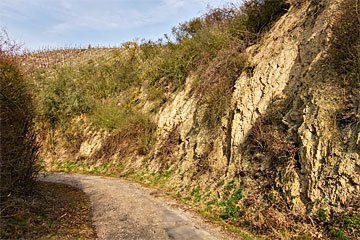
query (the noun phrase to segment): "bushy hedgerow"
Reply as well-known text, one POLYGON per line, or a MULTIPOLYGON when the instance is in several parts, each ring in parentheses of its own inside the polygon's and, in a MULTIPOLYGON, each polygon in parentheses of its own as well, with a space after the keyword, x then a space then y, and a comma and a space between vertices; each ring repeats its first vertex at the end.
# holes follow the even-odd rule
MULTIPOLYGON (((21 71, 19 65, 14 56, 16 52, 16 45, 11 42, 5 32, 0 37, 0 132, 1 139, 0 150, 0 174, 1 190, 0 195, 2 203, 8 197, 12 194, 22 193, 31 189, 38 173, 40 169, 40 165, 38 161, 38 145, 33 125, 34 110, 28 84, 27 83, 25 77, 21 71)), ((2 205, 0 210, 1 214, 6 206, 2 205)))

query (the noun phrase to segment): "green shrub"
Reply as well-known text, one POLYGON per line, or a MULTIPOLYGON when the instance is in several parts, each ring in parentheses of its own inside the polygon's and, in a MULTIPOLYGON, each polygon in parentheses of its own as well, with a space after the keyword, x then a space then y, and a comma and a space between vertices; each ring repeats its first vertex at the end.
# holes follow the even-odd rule
POLYGON ((121 129, 125 127, 127 118, 126 119, 126 114, 125 110, 121 109, 121 107, 111 103, 104 103, 98 102, 95 106, 94 110, 88 115, 92 124, 93 127, 97 129, 102 129, 108 131, 110 131, 116 129, 121 129))
POLYGON ((276 1, 267 1, 253 0, 245 2, 241 7, 233 5, 227 8, 211 10, 203 16, 181 24, 172 30, 177 41, 173 42, 167 37, 167 43, 160 40, 156 42, 150 41, 143 41, 140 45, 136 42, 125 42, 120 49, 112 52, 113 58, 109 61, 99 58, 73 66, 52 70, 38 82, 40 87, 38 102, 39 121, 49 122, 54 129, 58 125, 63 125, 74 117, 86 113, 95 127, 111 131, 118 129, 126 129, 128 125, 134 124, 140 129, 144 129, 139 145, 146 152, 151 141, 154 128, 144 115, 140 117, 134 112, 129 114, 129 110, 136 106, 138 99, 133 100, 129 90, 138 89, 147 95, 146 100, 163 103, 175 92, 182 89, 188 76, 193 75, 197 80, 193 88, 204 110, 203 122, 208 129, 215 129, 230 109, 230 102, 235 82, 240 75, 246 65, 246 57, 243 52, 248 46, 254 43, 253 39, 257 38, 261 30, 286 11, 288 6, 282 0, 276 1), (128 106, 117 107, 118 102, 127 102, 128 106))
POLYGON ((289 9, 290 5, 286 0, 247 0, 242 8, 243 13, 247 16, 246 27, 248 31, 255 33, 259 33, 264 30, 267 26, 278 18, 285 13, 289 9))
POLYGON ((179 45, 172 43, 168 43, 157 50, 156 54, 151 58, 147 60, 142 68, 143 70, 140 78, 146 82, 147 88, 153 90, 157 89, 161 89, 166 92, 173 92, 178 89, 182 87, 189 73, 189 69, 188 67, 193 54, 194 54, 194 50, 185 46, 179 45))
POLYGON ((336 229, 338 228, 331 227, 331 230, 330 230, 332 238, 338 240, 343 240, 347 239, 341 229, 336 229))
POLYGON ((73 77, 73 72, 71 68, 64 68, 59 70, 58 70, 53 78, 49 77, 45 79, 41 84, 38 100, 38 107, 37 111, 39 120, 49 123, 52 128, 55 128, 58 124, 62 124, 66 123, 75 116, 91 111, 92 105, 91 101, 87 97, 83 88, 77 86, 74 78, 73 77))
POLYGON ((237 206, 238 202, 243 198, 242 192, 243 190, 241 186, 237 187, 234 180, 231 180, 225 187, 225 198, 221 205, 225 207, 221 213, 220 212, 220 217, 223 219, 235 218, 239 217, 240 212, 241 210, 239 206, 237 206))
POLYGON ((320 209, 319 213, 318 214, 318 219, 323 222, 324 222, 326 221, 328 217, 327 212, 325 209, 320 209))
POLYGON ((246 64, 246 58, 243 53, 247 46, 253 43, 253 39, 257 38, 260 32, 268 26, 272 22, 287 11, 289 4, 282 0, 277 1, 257 0, 251 0, 238 7, 234 5, 220 9, 213 9, 203 16, 181 24, 173 29, 173 33, 176 38, 176 43, 171 43, 171 54, 168 55, 171 61, 166 61, 166 68, 173 75, 163 74, 158 71, 159 68, 155 68, 155 72, 160 73, 157 79, 161 79, 159 83, 168 81, 172 82, 177 79, 177 88, 183 84, 187 76, 191 73, 198 76, 197 87, 197 93, 201 100, 200 103, 205 106, 205 110, 203 118, 205 124, 209 129, 213 129, 220 124, 222 118, 228 111, 235 81, 240 75, 246 64))
POLYGON ((41 167, 37 157, 39 147, 36 141, 36 137, 33 125, 33 111, 32 98, 29 92, 29 87, 23 74, 20 70, 18 63, 13 56, 17 47, 10 42, 6 35, 0 35, 0 130, 1 141, 0 148, 0 175, 1 183, 0 194, 1 206, 0 211, 2 216, 4 210, 3 201, 13 193, 18 194, 31 189, 34 185, 38 173, 41 167))
POLYGON ((136 144, 139 153, 144 155, 148 153, 152 146, 155 140, 155 136, 156 126, 146 115, 138 111, 128 108, 124 106, 118 106, 111 103, 98 103, 92 113, 88 115, 92 124, 96 129, 100 129, 109 131, 116 135, 116 134, 120 134, 121 138, 132 142, 136 144))

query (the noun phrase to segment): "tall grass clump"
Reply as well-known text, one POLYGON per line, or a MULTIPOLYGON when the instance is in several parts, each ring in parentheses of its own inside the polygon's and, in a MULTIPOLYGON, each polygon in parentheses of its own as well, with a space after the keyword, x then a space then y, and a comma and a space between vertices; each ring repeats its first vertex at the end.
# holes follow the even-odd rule
MULTIPOLYGON (((33 187, 37 175, 40 169, 40 164, 38 161, 38 145, 33 125, 34 113, 34 109, 32 103, 32 98, 29 92, 29 87, 23 74, 20 70, 19 65, 15 58, 15 54, 17 50, 17 46, 7 37, 6 33, 0 34, 0 132, 1 139, 0 150, 0 155, 1 159, 0 166, 0 176, 1 186, 0 193, 1 203, 13 194, 21 194, 29 190, 33 187)), ((2 203, 0 211, 3 214, 4 207, 2 203)))
POLYGON ((156 135, 155 137, 156 126, 151 120, 148 116, 141 112, 126 106, 119 106, 112 103, 98 103, 95 108, 93 112, 89 116, 91 123, 94 129, 101 130, 109 131, 112 135, 120 137, 124 141, 130 144, 135 144, 139 154, 144 155, 148 153, 151 149, 152 145, 155 141, 156 135))

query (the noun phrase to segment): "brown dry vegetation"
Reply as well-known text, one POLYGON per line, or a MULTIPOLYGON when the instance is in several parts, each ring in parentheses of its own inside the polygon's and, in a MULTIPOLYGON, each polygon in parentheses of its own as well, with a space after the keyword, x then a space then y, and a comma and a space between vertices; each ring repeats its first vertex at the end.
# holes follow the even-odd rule
POLYGON ((34 190, 31 194, 19 196, 11 196, 8 200, 7 208, 2 210, 2 216, 0 220, 1 229, 0 234, 0 239, 97 239, 96 233, 92 224, 89 205, 90 205, 88 197, 81 191, 73 187, 67 185, 56 183, 38 182, 34 190))
MULTIPOLYGON (((0 194, 1 204, 5 200, 9 194, 20 194, 23 192, 30 191, 41 167, 37 159, 38 153, 39 145, 36 141, 33 118, 34 118, 34 108, 32 104, 32 98, 30 94, 29 86, 24 75, 19 69, 19 65, 14 56, 17 52, 18 48, 7 36, 5 32, 0 35, 0 132, 1 140, 0 149, 1 159, 0 166, 1 190, 0 194)), ((3 204, 0 209, 3 209, 3 204)))

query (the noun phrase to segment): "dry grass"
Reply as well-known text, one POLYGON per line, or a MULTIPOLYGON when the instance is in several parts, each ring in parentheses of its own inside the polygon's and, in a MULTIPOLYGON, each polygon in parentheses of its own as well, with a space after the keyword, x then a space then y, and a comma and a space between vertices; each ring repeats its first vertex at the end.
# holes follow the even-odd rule
POLYGON ((39 182, 32 195, 18 196, 12 196, 7 203, 7 208, 2 211, 0 220, 1 226, 0 238, 4 239, 94 239, 98 238, 92 225, 90 212, 89 201, 86 195, 76 188, 66 185, 57 183, 39 182))
POLYGON ((180 143, 179 140, 181 140, 179 131, 178 130, 178 126, 176 126, 168 132, 166 136, 162 141, 161 146, 155 156, 155 158, 159 160, 164 166, 172 163, 173 161, 172 162, 173 155, 179 143, 180 143))

